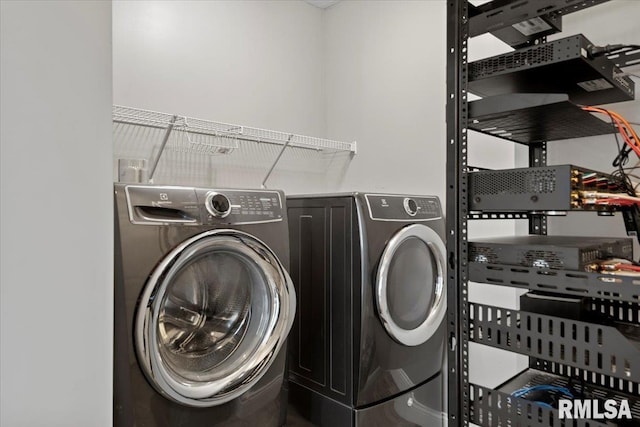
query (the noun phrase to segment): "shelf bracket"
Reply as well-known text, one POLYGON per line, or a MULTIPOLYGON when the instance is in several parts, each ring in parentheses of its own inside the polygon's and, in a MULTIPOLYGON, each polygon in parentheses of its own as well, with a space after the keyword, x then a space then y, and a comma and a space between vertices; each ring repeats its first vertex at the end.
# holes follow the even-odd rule
POLYGON ((156 169, 161 156, 168 141, 178 116, 174 115, 171 120, 167 127, 157 155, 152 164, 149 173, 149 180, 151 182, 156 169))
POLYGON ((294 134, 290 134, 286 142, 282 147, 278 155, 270 168, 262 182, 261 186, 262 190, 266 188, 266 183, 277 164, 282 156, 287 147, 288 147, 294 136, 294 134))

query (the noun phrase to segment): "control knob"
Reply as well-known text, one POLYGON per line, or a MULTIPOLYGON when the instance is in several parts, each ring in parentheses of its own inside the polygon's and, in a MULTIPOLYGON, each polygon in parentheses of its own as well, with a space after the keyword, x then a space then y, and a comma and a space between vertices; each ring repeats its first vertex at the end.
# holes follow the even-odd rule
POLYGON ((415 216, 417 214, 418 208, 417 204, 415 200, 411 198, 405 198, 403 203, 405 211, 411 216, 415 216))
POLYGON ((231 205, 230 201, 227 196, 223 194, 214 192, 209 192, 207 195, 205 204, 206 208, 210 214, 217 218, 224 218, 228 216, 231 212, 231 205))

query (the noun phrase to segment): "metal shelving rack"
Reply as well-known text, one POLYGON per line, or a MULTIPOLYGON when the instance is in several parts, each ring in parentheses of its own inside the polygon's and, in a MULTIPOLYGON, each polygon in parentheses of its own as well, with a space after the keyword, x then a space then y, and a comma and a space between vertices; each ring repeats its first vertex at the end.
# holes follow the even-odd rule
MULTIPOLYGON (((474 129, 473 107, 467 98, 468 76, 468 39, 489 32, 517 48, 546 42, 544 33, 515 40, 512 26, 526 20, 540 17, 560 28, 563 15, 603 3, 608 0, 495 0, 477 7, 464 0, 447 0, 447 178, 448 314, 448 409, 450 426, 467 426, 471 423, 487 426, 598 426, 607 424, 591 420, 559 420, 557 411, 511 395, 512 391, 527 385, 546 383, 578 385, 581 392, 594 398, 629 399, 634 422, 640 418, 640 337, 630 337, 612 325, 584 322, 469 302, 469 281, 528 290, 542 290, 559 294, 589 297, 590 311, 605 314, 614 322, 638 323, 640 316, 640 278, 557 270, 551 271, 531 268, 468 262, 468 220, 528 219, 530 234, 547 234, 547 216, 528 212, 469 212, 468 187, 468 129, 474 129), (492 389, 471 383, 469 379, 469 342, 473 342, 529 356, 529 368, 500 386, 492 389)), ((528 135, 519 139, 503 137, 529 146, 529 167, 546 166, 547 142, 555 139, 528 135)), ((624 52, 612 60, 619 65, 639 62, 640 52, 624 52)), ((575 113, 565 99, 554 99, 552 107, 575 113)), ((591 121, 594 135, 608 133, 600 123, 591 121)), ((528 111, 521 111, 513 120, 527 119, 528 111)), ((485 114, 481 119, 491 121, 491 114, 485 114)), ((542 111, 546 106, 532 105, 542 111)), ((497 107, 489 104, 488 112, 497 107)), ((482 123, 474 130, 482 131, 482 123)))

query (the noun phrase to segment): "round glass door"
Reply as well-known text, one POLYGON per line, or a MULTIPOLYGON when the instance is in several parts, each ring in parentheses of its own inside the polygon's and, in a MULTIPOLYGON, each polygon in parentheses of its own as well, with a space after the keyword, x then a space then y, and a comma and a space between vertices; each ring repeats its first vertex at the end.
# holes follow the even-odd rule
POLYGON ((179 403, 191 406, 213 406, 229 401, 245 392, 262 377, 277 355, 291 327, 295 313, 295 294, 290 278, 274 254, 262 242, 247 234, 230 230, 216 230, 195 236, 174 249, 154 270, 144 289, 137 314, 135 334, 136 348, 141 365, 147 377, 157 390, 179 403))
POLYGON ((376 280, 376 297, 379 314, 384 326, 391 337, 402 344, 409 346, 417 346, 427 341, 435 332, 444 318, 446 302, 444 281, 445 247, 441 239, 433 229, 419 224, 414 224, 404 228, 394 235, 383 252, 376 280))

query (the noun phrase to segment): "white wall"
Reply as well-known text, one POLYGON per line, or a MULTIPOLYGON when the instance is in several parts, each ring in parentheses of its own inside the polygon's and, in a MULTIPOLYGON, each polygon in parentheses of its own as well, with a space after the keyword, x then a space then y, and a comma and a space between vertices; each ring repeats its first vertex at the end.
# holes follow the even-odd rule
MULTIPOLYGON (((300 1, 242 2, 116 2, 114 6, 114 103, 211 119, 349 141, 358 140, 360 150, 349 166, 348 155, 328 158, 302 152, 286 155, 270 183, 291 193, 345 190, 385 191, 444 195, 445 165, 444 140, 445 44, 445 1, 341 2, 323 11, 300 1)), ((256 154, 236 151, 232 156, 210 159, 179 158, 165 153, 156 182, 193 183, 215 185, 256 186, 277 154, 276 148, 256 154), (183 165, 191 174, 164 173, 163 167, 170 160, 183 165)), ((137 154, 115 142, 118 156, 133 157, 137 154)), ((140 156, 152 152, 147 148, 137 152, 140 156)))
POLYGON ((244 124, 257 127, 267 127, 320 136, 324 133, 322 73, 322 11, 303 2, 295 1, 113 1, 113 46, 114 103, 182 114, 225 122, 244 124))
POLYGON ((327 9, 325 19, 326 108, 328 137, 359 141, 359 152, 352 162, 341 185, 341 190, 352 190, 428 194, 444 197, 446 156, 444 148, 445 134, 445 47, 446 3, 442 1, 373 1, 369 2, 343 1, 327 9))
MULTIPOLYGON (((283 1, 113 1, 114 48, 114 103, 217 121, 319 137, 325 135, 323 31, 323 10, 299 0, 283 1)), ((156 182, 243 187, 258 187, 280 147, 264 146, 259 148, 253 147, 237 150, 231 155, 212 158, 171 154, 164 155, 156 182), (191 174, 166 169, 169 160, 179 163, 191 174)), ((322 190, 326 169, 331 166, 329 159, 307 152, 300 151, 287 154, 270 185, 292 191, 322 190)), ((128 157, 150 153, 149 149, 136 152, 129 146, 121 146, 116 138, 116 155, 128 157)), ((153 144, 160 139, 155 134, 147 139, 153 144)))
POLYGON ((1 297, 1 357, 0 424, 4 426, 111 426, 112 354, 112 257, 111 111, 111 6, 110 2, 44 1, 17 2, 1 1, 0 5, 1 121, 1 297))

